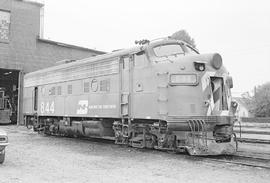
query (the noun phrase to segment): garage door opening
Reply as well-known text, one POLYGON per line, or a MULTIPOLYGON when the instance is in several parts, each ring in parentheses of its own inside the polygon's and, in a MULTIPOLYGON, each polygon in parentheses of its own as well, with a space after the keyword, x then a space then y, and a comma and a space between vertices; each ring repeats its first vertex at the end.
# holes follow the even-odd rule
POLYGON ((20 71, 16 70, 14 70, 4 69, 0 68, 0 124, 18 123, 17 122, 18 102, 19 86, 19 75, 20 71))

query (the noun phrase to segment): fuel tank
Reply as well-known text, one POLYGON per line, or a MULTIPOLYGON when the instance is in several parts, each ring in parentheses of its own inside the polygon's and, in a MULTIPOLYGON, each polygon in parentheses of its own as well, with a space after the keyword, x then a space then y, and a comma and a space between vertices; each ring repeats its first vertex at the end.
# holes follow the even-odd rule
POLYGON ((72 121, 70 125, 64 122, 60 122, 59 127, 59 132, 65 134, 73 136, 76 135, 78 136, 95 137, 114 136, 114 133, 112 128, 111 123, 107 123, 104 121, 72 121))

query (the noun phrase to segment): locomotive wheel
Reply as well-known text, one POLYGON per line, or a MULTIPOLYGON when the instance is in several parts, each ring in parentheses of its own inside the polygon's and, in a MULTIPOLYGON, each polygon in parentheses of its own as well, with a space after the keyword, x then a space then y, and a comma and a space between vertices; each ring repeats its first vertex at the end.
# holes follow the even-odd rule
POLYGON ((3 150, 0 154, 0 164, 2 164, 4 162, 5 158, 5 150, 3 150))

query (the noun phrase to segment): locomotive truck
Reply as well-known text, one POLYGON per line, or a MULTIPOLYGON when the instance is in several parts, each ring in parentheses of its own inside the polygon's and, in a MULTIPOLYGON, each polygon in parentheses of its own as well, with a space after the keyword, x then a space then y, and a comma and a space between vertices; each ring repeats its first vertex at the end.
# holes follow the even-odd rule
POLYGON ((151 41, 143 40, 136 47, 116 51, 106 54, 75 61, 64 61, 59 65, 26 74, 24 80, 24 114, 25 124, 34 123, 34 129, 53 135, 93 137, 114 139, 116 144, 124 144, 139 148, 149 148, 181 152, 185 151, 192 155, 208 155, 231 154, 236 152, 237 144, 235 136, 233 132, 234 116, 236 105, 233 101, 230 90, 233 86, 232 79, 223 64, 221 56, 217 53, 207 54, 201 54, 194 48, 186 42, 169 38, 151 41))

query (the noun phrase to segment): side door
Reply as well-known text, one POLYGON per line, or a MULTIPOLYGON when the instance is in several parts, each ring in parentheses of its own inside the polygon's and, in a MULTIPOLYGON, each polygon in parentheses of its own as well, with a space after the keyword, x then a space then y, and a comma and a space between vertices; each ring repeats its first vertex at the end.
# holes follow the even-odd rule
POLYGON ((4 109, 4 91, 0 91, 0 109, 4 109))
POLYGON ((128 55, 127 55, 120 58, 120 101, 120 116, 124 118, 125 117, 127 118, 132 116, 132 110, 131 106, 132 98, 132 91, 133 67, 133 57, 128 55))
POLYGON ((33 94, 33 109, 34 113, 37 113, 38 111, 38 87, 34 87, 33 94))

